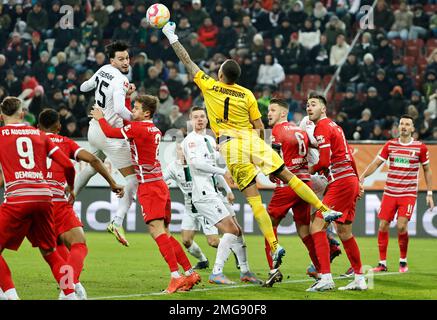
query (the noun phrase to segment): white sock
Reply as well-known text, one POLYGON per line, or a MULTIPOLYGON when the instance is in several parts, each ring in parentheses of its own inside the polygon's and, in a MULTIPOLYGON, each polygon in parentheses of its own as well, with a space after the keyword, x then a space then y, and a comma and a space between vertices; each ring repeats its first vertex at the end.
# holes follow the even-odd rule
POLYGON ((355 281, 360 281, 365 279, 365 275, 363 274, 355 274, 355 278, 354 276, 355 281))
POLYGON ((329 282, 333 281, 332 276, 332 274, 330 273, 326 273, 328 274, 322 274, 321 276, 321 280, 324 281, 329 281, 329 282))
POLYGON ((85 168, 77 175, 76 176, 74 190, 76 196, 80 193, 82 189, 86 186, 89 181, 97 172, 91 165, 87 164, 85 168))
POLYGON ((387 265, 386 260, 380 260, 379 263, 385 266, 387 265))
POLYGON ((243 236, 240 236, 236 238, 236 239, 232 244, 231 248, 234 253, 236 254, 240 268, 240 271, 243 273, 250 272, 248 263, 247 258, 246 244, 245 244, 243 236))
POLYGON ((173 271, 175 272, 171 272, 171 277, 174 278, 180 278, 180 275, 178 271, 173 271))
POLYGON ((0 300, 8 300, 7 296, 6 296, 1 288, 0 289, 0 300))
POLYGON ((403 262, 407 263, 407 258, 401 258, 400 257, 399 262, 403 262))
POLYGON ((189 270, 185 271, 184 275, 185 273, 185 276, 190 276, 193 272, 194 274, 194 271, 191 267, 189 270))
POLYGON ((229 233, 225 233, 222 237, 218 247, 217 250, 216 258, 213 270, 213 274, 218 274, 223 272, 223 267, 231 252, 231 246, 236 240, 237 236, 234 235, 229 233))
POLYGON ((193 240, 191 245, 187 250, 192 256, 196 258, 200 261, 202 262, 207 260, 206 256, 204 255, 201 249, 195 241, 193 240))
POLYGON ((117 208, 116 214, 113 220, 116 227, 120 227, 124 220, 125 216, 134 200, 135 195, 138 186, 138 182, 135 174, 131 175, 125 176, 126 184, 124 189, 125 193, 123 197, 119 201, 118 210, 117 208))
POLYGON ((4 292, 4 293, 6 296, 8 300, 20 300, 20 299, 15 288, 12 288, 4 292))

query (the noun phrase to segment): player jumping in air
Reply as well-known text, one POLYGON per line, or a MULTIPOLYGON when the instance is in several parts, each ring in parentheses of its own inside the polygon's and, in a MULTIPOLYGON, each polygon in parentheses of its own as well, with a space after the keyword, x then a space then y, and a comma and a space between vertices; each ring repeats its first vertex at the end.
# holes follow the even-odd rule
POLYGON ((341 212, 332 210, 322 203, 308 186, 286 168, 282 159, 263 141, 264 129, 256 99, 251 91, 235 83, 242 72, 236 60, 226 60, 220 67, 218 74, 218 81, 205 74, 191 59, 175 33, 175 23, 169 21, 163 28, 163 32, 168 39, 176 54, 184 65, 189 74, 194 77, 194 81, 202 91, 211 127, 220 145, 220 152, 223 156, 233 178, 251 206, 254 216, 264 236, 268 241, 272 251, 273 267, 278 268, 286 251, 279 245, 275 236, 270 218, 262 203, 261 197, 256 184, 256 177, 259 172, 258 166, 265 175, 273 174, 286 183, 303 199, 321 211, 326 221, 332 221, 341 216, 341 212), (261 137, 257 133, 254 129, 259 129, 261 137))
POLYGON ((114 128, 110 126, 104 117, 104 113, 99 107, 95 106, 91 113, 100 125, 105 135, 110 138, 120 139, 124 138, 130 143, 131 155, 139 185, 137 193, 137 197, 142 209, 142 214, 145 222, 149 227, 149 231, 152 237, 156 242, 163 257, 171 270, 171 280, 165 292, 169 293, 190 290, 193 286, 201 281, 200 277, 192 268, 190 262, 180 244, 170 233, 168 227, 171 220, 171 204, 168 186, 163 179, 160 163, 158 159, 158 149, 161 137, 161 133, 152 122, 152 118, 156 110, 158 102, 156 97, 148 95, 140 95, 135 100, 133 112, 133 121, 122 128, 114 128), (185 276, 179 273, 178 263, 184 268, 185 276))
POLYGON ((412 216, 417 196, 419 168, 421 163, 423 168, 427 189, 426 203, 432 209, 434 206, 432 190, 432 174, 429 162, 429 153, 425 144, 419 141, 415 141, 412 135, 415 129, 412 116, 404 115, 400 117, 399 127, 400 137, 387 142, 371 164, 366 169, 363 173, 360 178, 361 183, 364 183, 365 178, 373 174, 384 162, 388 161, 389 169, 381 205, 378 216, 380 220, 378 235, 379 256, 380 260, 378 266, 372 269, 375 272, 384 272, 388 270, 386 260, 389 237, 389 227, 397 212, 397 220, 398 240, 400 251, 399 272, 403 273, 408 271, 407 261, 408 237, 408 223, 412 216))

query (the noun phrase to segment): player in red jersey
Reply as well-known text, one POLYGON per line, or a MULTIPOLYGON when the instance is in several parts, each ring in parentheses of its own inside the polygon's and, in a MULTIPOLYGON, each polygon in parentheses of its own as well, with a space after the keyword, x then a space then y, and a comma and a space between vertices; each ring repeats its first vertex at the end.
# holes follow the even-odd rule
POLYGON ((99 121, 101 127, 106 136, 112 138, 124 138, 130 142, 132 161, 134 165, 139 185, 137 193, 138 200, 141 204, 144 221, 149 227, 149 232, 158 245, 160 251, 171 271, 171 280, 166 292, 171 293, 180 290, 189 290, 202 279, 192 268, 190 262, 180 244, 170 233, 168 227, 171 220, 171 204, 168 186, 163 179, 160 163, 158 159, 158 148, 162 134, 152 121, 153 115, 156 110, 158 102, 156 97, 148 95, 141 95, 135 100, 133 112, 133 121, 122 128, 112 128, 106 121, 100 108, 96 107, 91 112, 94 118, 99 121), (185 276, 179 274, 178 262, 185 270, 185 276))
MULTIPOLYGON (((342 242, 347 255, 355 274, 355 279, 345 287, 340 287, 339 290, 367 290, 367 285, 363 274, 359 248, 352 233, 352 226, 355 216, 356 202, 360 194, 358 175, 354 160, 342 129, 334 122, 326 116, 326 101, 325 97, 316 93, 310 93, 307 103, 307 112, 310 120, 316 124, 314 135, 317 141, 320 155, 318 163, 308 169, 311 174, 323 172, 329 181, 323 200, 328 206, 343 213, 341 217, 335 221, 337 233, 342 242)), ((311 225, 311 232, 315 246, 320 267, 321 279, 306 291, 323 291, 335 288, 330 269, 329 245, 326 235, 326 224, 321 214, 317 211, 311 225)))
POLYGON ((372 269, 375 272, 380 272, 387 271, 386 255, 389 238, 389 227, 397 212, 397 220, 398 240, 400 251, 400 257, 399 272, 408 272, 407 262, 408 236, 408 223, 411 218, 416 201, 418 185, 418 179, 420 164, 422 165, 428 192, 426 199, 427 204, 430 208, 434 207, 432 192, 432 174, 429 162, 429 153, 425 144, 419 141, 415 141, 412 135, 415 129, 412 116, 404 115, 400 117, 399 127, 400 137, 387 142, 371 164, 366 169, 360 177, 360 181, 364 184, 364 179, 374 173, 382 163, 389 161, 389 169, 381 205, 378 216, 380 220, 378 235, 378 243, 380 260, 378 266, 372 269))
MULTIPOLYGON (((284 101, 280 99, 271 99, 268 109, 268 115, 269 125, 273 127, 272 132, 272 146, 282 157, 287 168, 311 188, 311 179, 308 169, 307 154, 309 146, 309 139, 307 133, 299 127, 287 121, 288 109, 288 104, 284 101)), ((279 180, 274 181, 277 185, 267 209, 271 219, 275 235, 277 238, 277 228, 281 221, 287 214, 292 207, 293 209, 293 218, 296 224, 297 232, 309 252, 310 257, 314 265, 318 267, 318 263, 313 241, 310 233, 311 205, 303 200, 289 187, 279 180)), ((269 278, 265 281, 265 286, 271 286, 276 282, 282 281, 282 275, 278 268, 274 270, 269 245, 266 239, 265 250, 270 269, 269 278)))
MULTIPOLYGON (((74 282, 76 295, 80 301, 86 299, 86 292, 79 279, 88 250, 87 248, 82 224, 76 215, 71 204, 67 202, 65 195, 65 189, 66 181, 63 168, 50 160, 47 161, 47 175, 46 179, 52 189, 55 220, 55 229, 58 242, 57 250, 74 270, 74 282)), ((108 181, 112 191, 116 193, 119 198, 124 194, 123 186, 118 186, 100 159, 95 156, 81 147, 74 141, 58 134, 61 129, 59 114, 53 109, 44 109, 39 116, 39 126, 40 130, 44 131, 53 143, 57 146, 72 160, 87 162, 108 181)))
POLYGON ((14 291, 7 298, 12 299, 18 299, 12 280, 10 269, 1 255, 4 249, 17 250, 26 236, 34 247, 38 247, 51 269, 53 275, 63 291, 67 299, 77 299, 73 287, 62 285, 67 273, 66 262, 56 250, 56 240, 52 200, 52 193, 45 178, 47 173, 47 156, 58 163, 64 170, 67 183, 66 191, 70 193, 69 200, 71 204, 75 200, 73 191, 75 173, 74 166, 59 148, 53 144, 46 134, 35 128, 22 123, 24 116, 22 109, 21 100, 15 97, 6 97, 0 105, 2 118, 5 124, 0 130, 0 162, 3 172, 5 188, 4 202, 0 208, 0 287, 7 295, 10 288, 14 291))

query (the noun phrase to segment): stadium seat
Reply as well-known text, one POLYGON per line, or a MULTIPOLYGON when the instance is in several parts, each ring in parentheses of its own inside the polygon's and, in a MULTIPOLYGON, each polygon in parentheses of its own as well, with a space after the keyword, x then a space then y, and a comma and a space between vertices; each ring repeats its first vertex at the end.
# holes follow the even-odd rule
POLYGON ((423 40, 419 38, 420 39, 416 39, 406 40, 405 46, 417 46, 415 47, 420 48, 424 47, 424 42, 423 40))
POLYGON ((416 64, 416 57, 414 56, 404 56, 403 59, 403 64, 407 67, 408 71, 408 73, 411 73, 416 64))
POLYGON ((417 57, 417 58, 422 56, 422 48, 424 47, 419 47, 415 45, 408 45, 407 47, 406 45, 405 55, 408 56, 417 57))
POLYGON ((424 11, 429 14, 431 15, 435 13, 436 11, 437 13, 437 5, 433 4, 426 4, 424 7, 424 11))
POLYGON ((395 52, 400 55, 403 55, 404 43, 405 42, 401 39, 397 38, 393 39, 391 39, 390 42, 395 52))
POLYGON ((302 80, 303 84, 308 83, 315 83, 316 85, 320 84, 321 80, 321 76, 316 74, 308 74, 304 76, 302 80))
POLYGON ((437 39, 429 39, 426 44, 426 56, 429 56, 437 47, 437 39))

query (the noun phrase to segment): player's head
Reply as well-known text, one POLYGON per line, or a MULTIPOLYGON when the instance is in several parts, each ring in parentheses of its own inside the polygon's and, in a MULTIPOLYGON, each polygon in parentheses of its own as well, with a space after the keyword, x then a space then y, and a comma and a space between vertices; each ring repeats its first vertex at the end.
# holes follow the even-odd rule
POLYGON ((11 96, 6 96, 0 105, 2 119, 6 122, 10 119, 18 120, 22 120, 24 118, 24 114, 21 101, 19 98, 11 96))
POLYGON ((241 69, 239 65, 235 60, 229 59, 225 61, 224 61, 220 67, 218 73, 218 80, 227 84, 233 84, 237 81, 241 74, 241 69))
POLYGON ((409 115, 403 115, 400 117, 399 126, 399 132, 400 136, 406 138, 411 137, 413 133, 415 130, 414 126, 414 122, 413 118, 409 115))
POLYGON ((158 104, 159 101, 157 97, 150 95, 139 95, 135 100, 133 110, 132 108, 133 120, 138 121, 148 120, 152 119, 155 112, 157 108, 158 104))
POLYGON ((311 121, 316 122, 325 117, 326 117, 326 108, 327 102, 325 97, 321 94, 315 92, 311 92, 308 96, 308 98, 306 108, 309 118, 311 121))
POLYGON ((39 127, 42 131, 49 132, 57 133, 60 131, 61 127, 60 119, 59 114, 56 110, 52 109, 46 108, 39 115, 39 127))
POLYGON ((277 123, 282 122, 287 120, 288 112, 288 104, 282 99, 276 98, 272 98, 270 101, 268 108, 268 122, 270 126, 274 126, 277 123))
POLYGON ((111 43, 105 47, 106 52, 111 65, 117 69, 124 74, 127 74, 129 71, 129 65, 130 61, 128 49, 129 49, 129 45, 122 41, 116 41, 111 43))
POLYGON ((206 111, 204 108, 199 106, 194 106, 190 111, 190 118, 193 127, 196 132, 204 130, 206 128, 208 121, 206 111))

